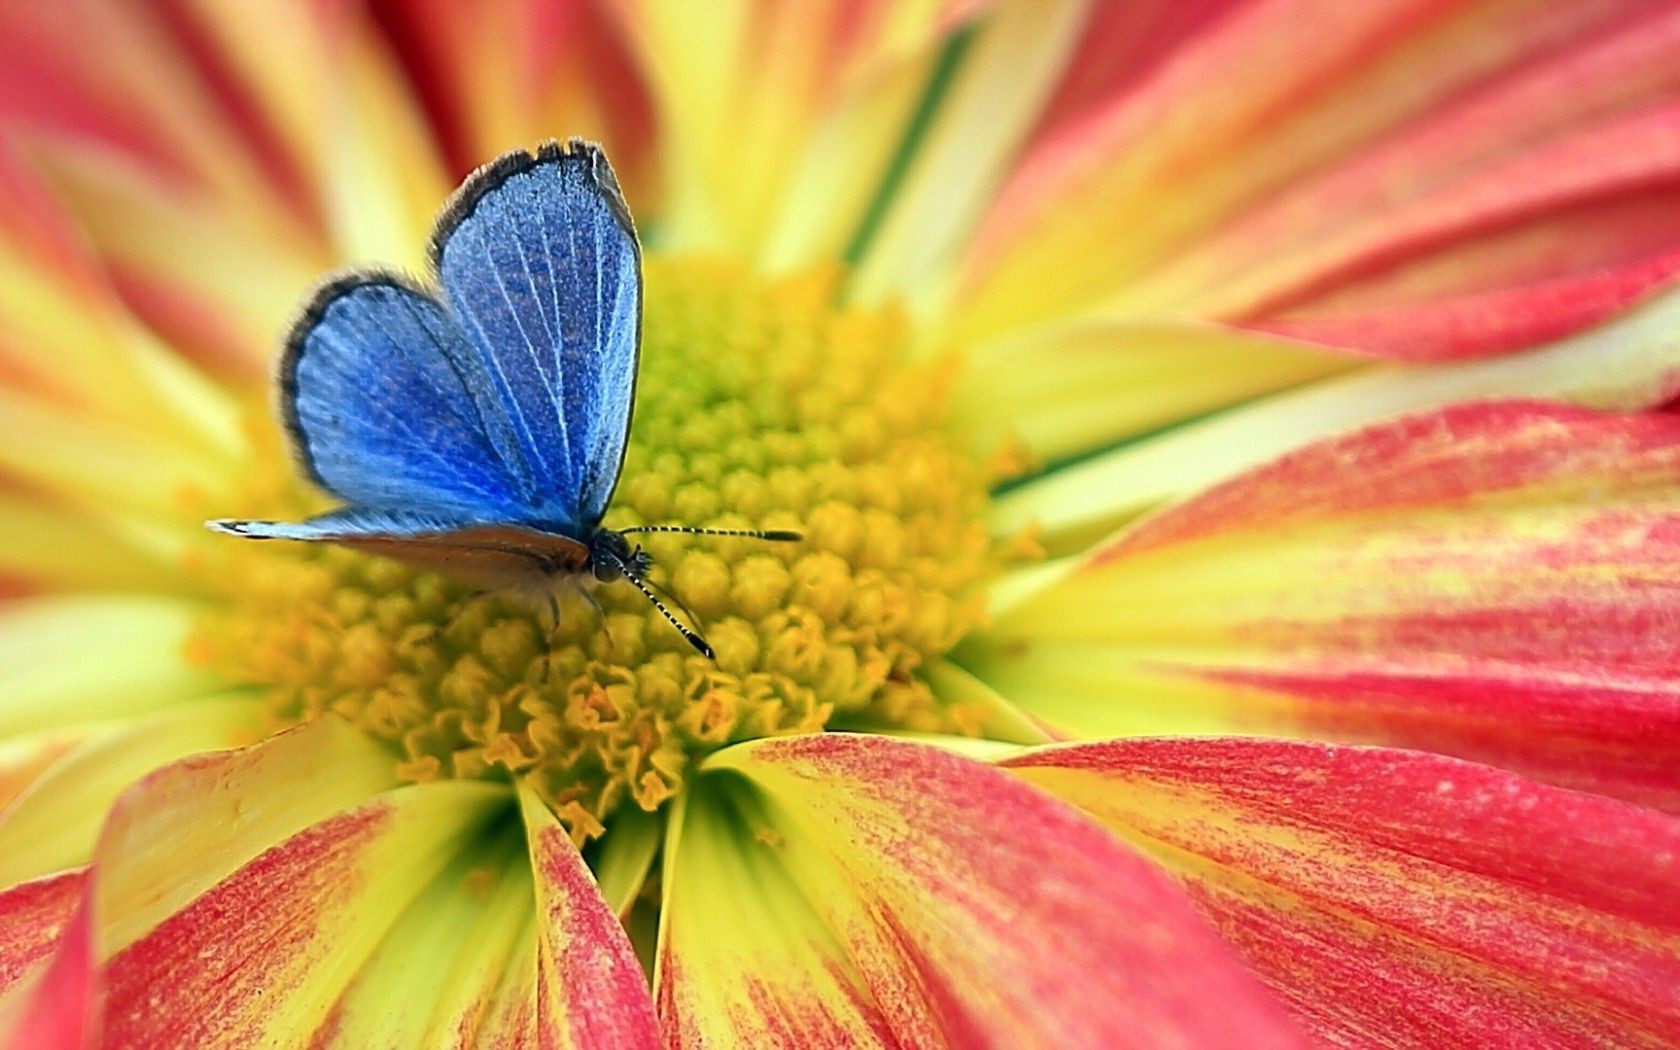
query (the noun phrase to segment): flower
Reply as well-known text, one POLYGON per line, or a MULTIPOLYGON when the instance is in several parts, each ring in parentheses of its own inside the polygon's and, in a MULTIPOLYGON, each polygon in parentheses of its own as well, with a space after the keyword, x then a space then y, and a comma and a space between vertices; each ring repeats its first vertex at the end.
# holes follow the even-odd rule
POLYGON ((1670 1044, 1680 1038, 1680 715, 1673 658, 1680 423, 1660 407, 1677 392, 1676 5, 1651 3, 761 4, 566 3, 241 5, 204 2, 0 7, 0 669, 0 1032, 19 1045, 854 1045, 1670 1044), (694 655, 632 595, 606 590, 605 629, 568 615, 551 641, 526 609, 362 554, 239 545, 202 532, 206 516, 307 513, 322 501, 289 467, 264 404, 269 346, 314 276, 351 261, 419 265, 428 221, 454 178, 513 145, 579 132, 607 143, 646 235, 647 299, 639 408, 614 519, 801 526, 809 539, 790 549, 660 538, 661 580, 706 624, 717 662, 694 655))

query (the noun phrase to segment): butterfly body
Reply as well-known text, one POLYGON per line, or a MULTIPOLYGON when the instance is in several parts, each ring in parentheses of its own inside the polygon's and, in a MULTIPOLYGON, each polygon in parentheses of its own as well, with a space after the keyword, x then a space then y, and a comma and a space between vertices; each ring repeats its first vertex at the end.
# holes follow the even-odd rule
MULTIPOLYGON (((627 450, 640 349, 641 274, 639 241, 613 172, 598 146, 575 140, 507 154, 470 175, 439 216, 430 246, 436 291, 395 272, 360 271, 334 276, 319 287, 289 331, 279 368, 280 413, 304 472, 347 505, 303 522, 209 521, 211 529, 246 538, 329 542, 436 570, 488 587, 551 594, 565 586, 627 580, 639 589, 698 650, 710 656, 708 645, 667 611, 644 579, 652 562, 625 534, 602 526, 627 450)), ((787 540, 796 533, 666 527, 661 530, 787 540)))

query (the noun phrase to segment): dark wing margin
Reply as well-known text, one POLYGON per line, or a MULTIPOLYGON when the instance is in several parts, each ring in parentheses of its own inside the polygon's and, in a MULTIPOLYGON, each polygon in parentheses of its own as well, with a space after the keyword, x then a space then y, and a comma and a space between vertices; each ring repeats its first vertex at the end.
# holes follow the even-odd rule
POLYGON ((547 489, 539 498, 547 519, 568 521, 584 534, 596 527, 611 498, 624 462, 634 404, 642 322, 641 255, 634 224, 610 164, 599 146, 575 138, 508 153, 476 170, 440 212, 431 240, 431 258, 444 298, 464 334, 478 352, 470 382, 493 402, 519 456, 547 489))
POLYGON ((515 514, 532 486, 521 467, 497 447, 457 363, 473 352, 451 317, 431 296, 400 274, 370 269, 334 275, 318 286, 288 330, 278 368, 279 413, 300 467, 319 485, 355 505, 389 509, 421 507, 465 517, 515 514))
POLYGON ((540 165, 578 159, 587 165, 591 178, 623 229, 639 248, 639 241, 632 217, 613 169, 600 145, 574 136, 563 143, 552 139, 539 144, 534 152, 522 149, 510 151, 476 168, 452 194, 435 219, 428 246, 428 256, 435 273, 441 273, 444 246, 459 225, 471 216, 482 199, 499 188, 510 178, 540 165))

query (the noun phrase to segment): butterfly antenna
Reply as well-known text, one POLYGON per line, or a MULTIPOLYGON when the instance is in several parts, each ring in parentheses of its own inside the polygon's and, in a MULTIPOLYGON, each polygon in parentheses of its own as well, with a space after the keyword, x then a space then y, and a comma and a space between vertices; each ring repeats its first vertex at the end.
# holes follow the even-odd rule
POLYGON ((638 589, 682 636, 700 653, 709 659, 715 659, 714 651, 702 636, 681 622, 667 607, 644 580, 630 571, 621 561, 619 567, 622 575, 638 589))
POLYGON ((749 538, 780 542, 796 542, 803 539, 803 533, 793 530, 763 530, 719 529, 672 525, 642 525, 618 530, 621 534, 642 533, 675 533, 697 535, 749 538))

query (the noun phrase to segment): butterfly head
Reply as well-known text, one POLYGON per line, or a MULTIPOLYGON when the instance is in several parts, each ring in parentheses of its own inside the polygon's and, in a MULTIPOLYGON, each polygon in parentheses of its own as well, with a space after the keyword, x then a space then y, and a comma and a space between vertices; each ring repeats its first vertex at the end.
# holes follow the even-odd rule
POLYGON ((609 582, 628 576, 639 578, 645 577, 652 564, 651 556, 638 545, 632 546, 623 533, 607 529, 599 529, 594 534, 589 543, 589 572, 600 582, 609 582))

